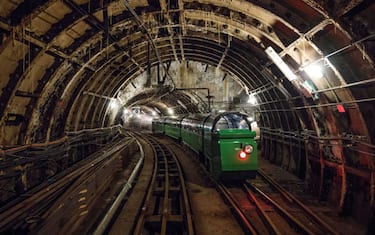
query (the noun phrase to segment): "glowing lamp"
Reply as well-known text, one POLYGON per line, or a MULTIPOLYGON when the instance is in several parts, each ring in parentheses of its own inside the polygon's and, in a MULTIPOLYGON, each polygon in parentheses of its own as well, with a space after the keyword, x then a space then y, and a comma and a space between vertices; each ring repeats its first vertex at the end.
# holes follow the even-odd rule
POLYGON ((337 106, 336 106, 338 111, 341 113, 345 113, 345 109, 343 105, 341 104, 337 104, 337 106))
POLYGON ((243 151, 242 150, 239 154, 239 158, 242 159, 246 159, 247 155, 247 153, 243 151))
POLYGON ((109 106, 111 110, 115 110, 114 111, 118 109, 119 107, 119 105, 116 99, 112 99, 110 102, 109 106))
POLYGON ((311 79, 319 79, 323 77, 323 73, 322 68, 320 65, 316 64, 311 64, 307 66, 303 68, 303 69, 311 79))
POLYGON ((257 103, 257 101, 254 94, 250 94, 249 96, 248 103, 252 105, 258 104, 257 103))

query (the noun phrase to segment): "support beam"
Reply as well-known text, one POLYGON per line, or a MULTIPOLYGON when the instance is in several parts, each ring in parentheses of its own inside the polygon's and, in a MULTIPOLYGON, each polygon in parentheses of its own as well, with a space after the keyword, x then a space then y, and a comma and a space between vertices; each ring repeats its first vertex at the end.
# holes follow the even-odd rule
POLYGON ((145 86, 146 87, 150 87, 151 85, 151 79, 152 81, 151 72, 151 65, 150 58, 151 50, 151 46, 149 42, 147 42, 147 80, 145 86))
MULTIPOLYGON (((83 16, 87 16, 87 18, 85 20, 88 24, 92 26, 105 33, 106 31, 105 25, 101 22, 94 16, 81 7, 71 0, 63 0, 65 4, 66 4, 75 11, 83 16)), ((113 39, 112 37, 111 39, 113 39)))
POLYGON ((212 99, 215 97, 211 95, 210 96, 210 92, 209 88, 177 88, 176 90, 184 91, 199 90, 207 90, 207 95, 206 97, 208 101, 208 108, 209 110, 207 111, 211 112, 211 109, 212 99))
POLYGON ((175 87, 175 83, 173 79, 168 73, 167 69, 163 66, 162 60, 158 51, 158 49, 155 42, 151 36, 147 28, 134 10, 130 5, 128 1, 126 0, 123 1, 126 8, 128 9, 135 19, 136 22, 141 29, 142 27, 142 32, 145 33, 148 39, 154 47, 156 56, 160 64, 170 80, 172 84, 172 89, 176 88, 175 87))
POLYGON ((18 90, 15 92, 15 96, 29 98, 39 98, 40 96, 40 94, 30 93, 32 92, 27 92, 19 90, 18 90))
POLYGON ((12 27, 7 20, 2 17, 0 17, 0 28, 9 32, 12 30, 12 27))
POLYGON ((23 38, 16 39, 21 43, 28 42, 29 42, 41 48, 45 51, 45 53, 50 55, 56 58, 62 58, 73 64, 79 65, 79 66, 89 70, 93 72, 95 72, 95 68, 90 67, 88 64, 82 64, 77 61, 72 59, 72 57, 61 51, 56 48, 53 47, 49 44, 44 43, 43 41, 35 36, 31 36, 30 33, 26 32, 23 36, 23 38))
POLYGON ((109 100, 113 100, 115 98, 103 95, 101 95, 91 92, 83 91, 82 95, 83 94, 84 95, 88 95, 100 98, 109 100))
POLYGON ((363 2, 365 0, 352 0, 344 7, 339 9, 337 13, 335 15, 338 17, 340 17, 351 11, 351 10, 363 2))
MULTIPOLYGON (((117 47, 121 50, 123 50, 123 48, 119 47, 117 43, 117 41, 109 32, 109 24, 106 28, 106 19, 104 19, 104 24, 101 22, 94 16, 93 15, 82 8, 74 2, 70 0, 64 0, 64 2, 74 10, 83 16, 88 16, 87 20, 90 25, 98 29, 104 33, 107 47, 107 49, 111 46, 117 47), (112 45, 107 45, 110 44, 112 45)), ((134 64, 136 64, 139 69, 143 72, 144 70, 134 58, 128 54, 127 54, 134 64)), ((103 17, 105 17, 105 12, 103 12, 103 17)), ((105 51, 107 50, 102 50, 105 51)))
POLYGON ((170 45, 172 49, 174 57, 176 62, 179 61, 177 55, 175 47, 174 38, 174 29, 170 26, 174 24, 173 23, 170 16, 169 11, 169 5, 168 7, 165 0, 160 0, 160 4, 162 12, 161 15, 162 13, 167 20, 168 22, 167 28, 169 36, 170 45))
MULTIPOLYGON (((186 35, 187 31, 186 33, 186 22, 184 12, 184 1, 182 0, 178 0, 179 9, 180 15, 180 22, 182 35, 186 35)), ((181 44, 181 39, 180 42, 181 44)))
POLYGON ((179 40, 180 48, 181 53, 182 61, 185 61, 184 46, 183 42, 182 37, 181 35, 178 35, 179 40))
POLYGON ((327 25, 332 24, 337 24, 331 19, 325 19, 317 25, 315 26, 307 32, 303 34, 300 34, 298 39, 297 39, 291 43, 284 49, 279 53, 279 56, 282 57, 289 53, 291 51, 299 44, 311 38, 318 32, 325 28, 327 25))
POLYGON ((23 34, 23 38, 16 39, 22 43, 22 39, 26 41, 28 41, 38 46, 43 49, 51 55, 58 58, 70 59, 70 56, 54 47, 53 47, 49 44, 47 44, 40 39, 35 36, 35 35, 32 36, 27 30, 25 34, 23 34))
POLYGON ((227 54, 230 47, 230 43, 228 39, 228 44, 226 48, 225 47, 225 51, 224 51, 222 56, 217 66, 217 68, 220 68, 222 63, 223 63, 224 60, 227 54))

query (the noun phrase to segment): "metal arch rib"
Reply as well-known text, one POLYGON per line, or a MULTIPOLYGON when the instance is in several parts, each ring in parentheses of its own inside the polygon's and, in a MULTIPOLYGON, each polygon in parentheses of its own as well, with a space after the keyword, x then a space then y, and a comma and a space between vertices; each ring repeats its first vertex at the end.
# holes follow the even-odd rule
POLYGON ((136 23, 141 27, 146 35, 147 35, 148 39, 152 44, 155 50, 155 53, 157 58, 159 62, 159 64, 161 64, 164 71, 167 76, 170 80, 172 84, 172 89, 173 91, 176 86, 175 83, 173 79, 168 72, 167 68, 166 68, 162 62, 161 58, 156 45, 150 34, 145 26, 142 21, 137 14, 129 4, 127 0, 124 0, 124 4, 125 6, 130 12, 134 17, 136 19, 136 23))

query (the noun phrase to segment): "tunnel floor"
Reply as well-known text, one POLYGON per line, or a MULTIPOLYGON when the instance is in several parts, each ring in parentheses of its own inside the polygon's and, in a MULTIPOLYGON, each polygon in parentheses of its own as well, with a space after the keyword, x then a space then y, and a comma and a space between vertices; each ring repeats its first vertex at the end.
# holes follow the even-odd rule
POLYGON ((312 193, 309 189, 305 182, 289 172, 271 163, 267 160, 260 156, 259 161, 259 168, 263 170, 265 173, 290 192, 296 196, 306 205, 310 207, 313 211, 318 212, 318 214, 322 219, 335 227, 340 234, 366 234, 366 226, 362 225, 357 222, 352 218, 340 216, 338 211, 332 206, 328 205, 328 203, 324 201, 319 201, 312 193))

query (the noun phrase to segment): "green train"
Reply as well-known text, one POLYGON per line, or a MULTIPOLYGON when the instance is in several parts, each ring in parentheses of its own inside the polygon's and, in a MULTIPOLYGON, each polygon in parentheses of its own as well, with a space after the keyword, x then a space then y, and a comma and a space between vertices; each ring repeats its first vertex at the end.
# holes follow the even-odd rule
POLYGON ((244 179, 255 178, 258 166, 257 145, 255 140, 256 132, 251 130, 251 126, 247 115, 239 112, 226 112, 218 114, 198 114, 185 116, 165 117, 152 120, 152 129, 153 133, 157 133, 164 134, 182 142, 184 144, 188 146, 199 155, 200 160, 215 179, 244 179))

